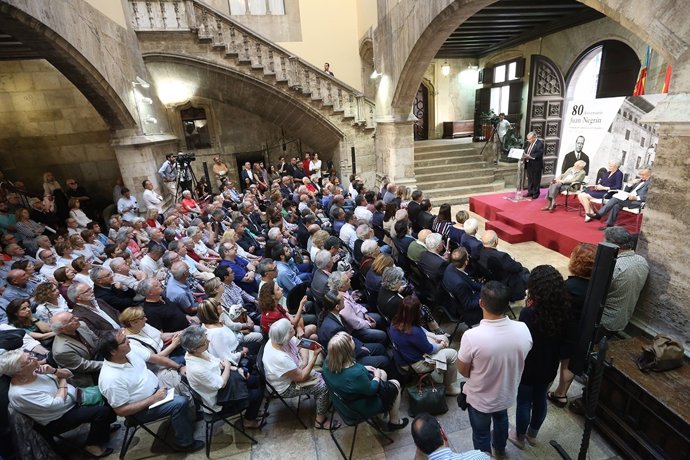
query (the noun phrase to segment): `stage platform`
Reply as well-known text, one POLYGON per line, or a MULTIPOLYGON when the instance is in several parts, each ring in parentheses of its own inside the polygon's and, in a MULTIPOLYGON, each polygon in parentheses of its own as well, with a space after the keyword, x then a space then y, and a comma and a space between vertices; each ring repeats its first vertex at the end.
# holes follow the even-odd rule
MULTIPOLYGON (((558 205, 555 212, 540 211, 548 203, 545 198, 547 189, 542 189, 540 199, 514 202, 506 198, 515 196, 515 192, 482 195, 469 198, 470 210, 487 219, 485 228, 496 231, 499 238, 512 244, 531 241, 569 257, 572 250, 579 242, 597 244, 603 240, 603 232, 597 229, 606 223, 603 221, 584 222, 584 217, 578 210, 566 211, 563 205, 565 197, 560 195, 557 201, 558 205)), ((630 217, 634 222, 634 216, 625 212, 620 212, 617 225, 625 225, 630 217)), ((576 197, 570 196, 568 206, 580 207, 576 197)))

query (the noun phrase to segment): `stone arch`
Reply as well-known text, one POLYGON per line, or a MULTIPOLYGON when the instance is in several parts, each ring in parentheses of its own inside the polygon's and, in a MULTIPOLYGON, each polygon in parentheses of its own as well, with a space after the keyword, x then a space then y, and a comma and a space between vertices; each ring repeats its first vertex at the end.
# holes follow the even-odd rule
POLYGON ((0 30, 12 36, 30 48, 37 54, 37 58, 45 59, 73 83, 100 114, 108 126, 113 130, 135 128, 137 124, 125 102, 118 93, 87 57, 82 54, 72 43, 64 38, 47 23, 49 16, 46 22, 23 11, 17 7, 4 3, 0 3, 0 30))

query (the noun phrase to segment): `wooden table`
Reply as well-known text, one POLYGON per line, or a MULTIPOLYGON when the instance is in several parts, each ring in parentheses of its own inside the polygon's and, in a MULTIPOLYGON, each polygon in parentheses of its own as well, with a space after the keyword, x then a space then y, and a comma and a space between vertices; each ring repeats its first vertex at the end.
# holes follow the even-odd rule
POLYGON ((609 342, 608 360, 612 363, 605 368, 596 423, 597 427, 627 458, 640 459, 673 459, 690 460, 690 367, 686 364, 680 368, 662 373, 653 372, 646 374, 640 371, 634 362, 641 352, 641 347, 650 343, 647 339, 636 337, 631 339, 609 342))

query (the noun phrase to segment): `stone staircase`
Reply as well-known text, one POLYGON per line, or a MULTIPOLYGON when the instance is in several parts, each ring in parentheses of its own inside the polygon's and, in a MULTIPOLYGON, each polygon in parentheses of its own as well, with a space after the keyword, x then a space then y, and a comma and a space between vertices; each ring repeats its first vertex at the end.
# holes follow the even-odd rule
POLYGON ((307 105, 303 110, 311 111, 317 110, 347 136, 363 132, 370 138, 375 126, 374 118, 375 104, 359 91, 338 80, 232 19, 228 16, 197 0, 165 0, 153 1, 129 0, 132 25, 137 32, 143 56, 158 55, 183 56, 229 68, 247 77, 259 80, 307 105))
POLYGON ((429 198, 434 206, 438 206, 443 203, 456 204, 463 204, 468 202, 471 196, 479 194, 500 192, 512 189, 515 178, 515 166, 511 164, 504 164, 494 165, 483 160, 480 154, 483 143, 474 144, 468 141, 451 140, 445 141, 434 140, 415 142, 415 159, 414 163, 417 188, 424 192, 424 196, 429 198))

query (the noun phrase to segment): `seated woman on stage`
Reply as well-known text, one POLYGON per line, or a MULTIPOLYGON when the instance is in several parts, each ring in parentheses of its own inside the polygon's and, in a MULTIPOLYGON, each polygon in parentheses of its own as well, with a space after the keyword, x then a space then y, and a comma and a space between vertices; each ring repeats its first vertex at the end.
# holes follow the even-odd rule
POLYGON ((60 434, 86 423, 91 425, 84 449, 97 458, 103 457, 112 453, 113 449, 102 447, 108 442, 110 435, 110 424, 117 419, 110 406, 104 405, 81 406, 77 404, 77 389, 66 381, 72 377, 72 372, 66 369, 56 369, 47 364, 41 364, 28 353, 18 349, 0 354, 0 374, 11 377, 8 399, 10 407, 32 419, 48 433, 60 434))
POLYGON ((409 422, 408 418, 400 418, 399 412, 400 398, 400 383, 396 380, 387 380, 387 375, 384 370, 360 364, 355 361, 355 346, 352 336, 345 332, 339 332, 329 340, 328 349, 328 357, 323 366, 323 377, 328 387, 339 396, 332 401, 342 414, 350 414, 354 419, 359 415, 369 417, 389 411, 388 431, 400 430, 406 427, 409 422))
POLYGON ((593 199, 599 199, 603 198, 609 190, 620 190, 623 185, 623 173, 619 170, 620 162, 616 161, 610 161, 608 164, 608 174, 604 175, 599 183, 578 195, 578 198, 584 209, 585 213, 585 222, 592 220, 587 215, 593 213, 591 201, 593 199))

